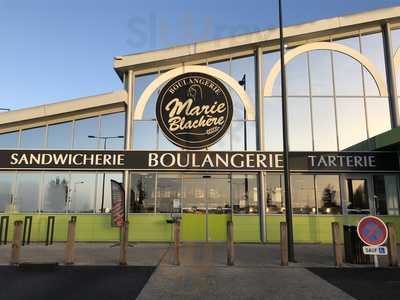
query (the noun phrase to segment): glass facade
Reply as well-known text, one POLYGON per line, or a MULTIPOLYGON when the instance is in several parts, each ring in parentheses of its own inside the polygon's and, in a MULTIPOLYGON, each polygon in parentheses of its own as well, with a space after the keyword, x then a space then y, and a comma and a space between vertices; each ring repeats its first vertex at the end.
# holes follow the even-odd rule
MULTIPOLYGON (((323 49, 313 49, 298 55, 287 63, 289 151, 349 151, 357 144, 391 129, 389 98, 380 91, 376 80, 362 63, 348 53, 323 49)), ((197 216, 207 214, 261 215, 260 194, 264 194, 265 210, 266 215, 279 215, 285 212, 283 175, 279 173, 265 173, 264 192, 259 187, 259 173, 221 173, 155 172, 131 172, 129 177, 131 188, 128 212, 138 214, 169 214, 179 211, 197 216)), ((112 179, 123 182, 122 172, 44 172, 19 172, 0 171, 0 212, 87 213, 109 213, 111 209, 110 183, 112 179)), ((291 176, 292 206, 294 215, 330 215, 372 213, 380 215, 399 215, 399 179, 397 174, 371 174, 352 177, 347 174, 295 174, 291 176)), ((24 127, 0 134, 0 149, 35 149, 124 150, 125 122, 125 112, 118 112, 109 114, 78 118, 29 128, 24 127), (107 140, 98 137, 121 137, 107 140)), ((238 95, 231 87, 225 84, 231 94, 234 105, 234 116, 229 130, 217 143, 204 151, 257 151, 256 138, 258 133, 255 120, 250 120, 238 95)), ((181 150, 166 138, 156 122, 155 106, 162 84, 151 96, 144 110, 143 118, 132 122, 132 150, 181 150)), ((262 99, 264 140, 263 151, 283 151, 281 83, 279 73, 274 81, 271 93, 262 99)), ((256 60, 254 55, 231 54, 220 58, 206 58, 200 63, 224 72, 239 82, 245 78, 245 83, 242 87, 250 97, 252 104, 256 106, 256 60)), ((343 45, 357 52, 374 65, 386 85, 386 71, 382 32, 359 33, 346 38, 327 37, 325 41, 343 45)), ((161 69, 135 77, 134 102, 135 106, 148 85, 166 70, 161 69)), ((266 80, 273 66, 279 62, 279 51, 269 49, 262 56, 262 78, 266 80)), ((400 49, 400 29, 393 29, 393 53, 400 49)), ((398 90, 400 85, 400 75, 396 73, 398 90)), ((287 53, 295 48, 289 45, 287 53)))

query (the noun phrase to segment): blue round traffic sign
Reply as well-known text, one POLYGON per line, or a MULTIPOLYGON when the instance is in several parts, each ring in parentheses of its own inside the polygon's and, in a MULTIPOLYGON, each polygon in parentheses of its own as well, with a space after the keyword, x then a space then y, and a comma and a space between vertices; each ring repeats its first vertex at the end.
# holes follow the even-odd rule
POLYGON ((379 246, 385 243, 388 236, 388 230, 386 224, 382 220, 377 217, 373 216, 366 216, 360 220, 357 226, 357 232, 360 239, 366 244, 370 246, 379 246))

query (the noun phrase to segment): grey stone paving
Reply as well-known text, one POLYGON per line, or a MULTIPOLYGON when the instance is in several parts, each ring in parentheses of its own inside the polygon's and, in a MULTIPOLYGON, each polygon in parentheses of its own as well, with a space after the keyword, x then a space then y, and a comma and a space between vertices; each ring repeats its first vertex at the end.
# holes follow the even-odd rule
POLYGON ((152 276, 141 292, 138 298, 142 300, 151 299, 353 299, 352 297, 305 269, 301 268, 266 267, 262 268, 203 266, 183 266, 177 267, 161 265, 152 276))

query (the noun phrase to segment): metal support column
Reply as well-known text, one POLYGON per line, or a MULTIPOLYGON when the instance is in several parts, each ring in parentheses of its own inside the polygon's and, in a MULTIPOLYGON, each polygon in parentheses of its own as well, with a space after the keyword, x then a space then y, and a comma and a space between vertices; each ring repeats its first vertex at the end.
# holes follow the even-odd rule
MULTIPOLYGON (((125 133, 125 150, 130 151, 132 148, 132 130, 133 118, 134 96, 134 75, 132 70, 129 70, 127 74, 126 74, 124 78, 126 82, 124 82, 126 86, 128 95, 127 100, 126 114, 125 133)), ((129 171, 125 169, 124 174, 124 178, 123 178, 125 194, 125 220, 128 220, 128 215, 130 199, 130 188, 129 171)))
MULTIPOLYGON (((255 75, 256 81, 256 97, 255 101, 256 105, 256 145, 258 151, 264 151, 264 107, 263 84, 263 60, 262 62, 263 54, 261 48, 257 48, 255 53, 256 61, 255 75)), ((259 207, 260 229, 260 239, 262 243, 266 243, 266 230, 265 207, 265 191, 264 184, 265 184, 263 172, 258 172, 258 199, 259 207)))
POLYGON ((396 75, 394 70, 393 59, 392 43, 391 36, 391 28, 390 23, 386 23, 382 25, 383 38, 385 59, 386 71, 387 84, 388 88, 389 102, 391 118, 391 122, 392 128, 400 127, 400 110, 399 105, 397 100, 396 79, 396 75))

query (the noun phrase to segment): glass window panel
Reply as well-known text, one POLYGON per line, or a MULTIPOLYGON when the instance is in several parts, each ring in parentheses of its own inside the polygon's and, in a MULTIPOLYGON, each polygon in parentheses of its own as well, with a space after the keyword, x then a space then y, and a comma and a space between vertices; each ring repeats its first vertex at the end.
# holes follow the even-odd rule
POLYGON ((124 111, 119 113, 110 114, 101 116, 100 123, 100 127, 101 131, 100 135, 104 137, 117 137, 113 138, 107 140, 106 147, 107 150, 124 150, 125 120, 125 115, 124 111))
POLYGON ((61 173, 53 173, 49 172, 44 174, 43 190, 43 196, 42 211, 47 212, 66 212, 66 205, 69 199, 69 188, 70 190, 69 181, 69 174, 61 173))
POLYGON ((165 213, 180 212, 182 205, 182 180, 181 175, 177 174, 158 174, 157 181, 157 195, 156 212, 165 213))
POLYGON ((362 98, 337 98, 336 104, 337 104, 338 131, 339 135, 339 149, 342 150, 363 141, 367 138, 366 129, 366 122, 365 117, 364 102, 362 98))
POLYGON ((361 44, 362 54, 366 56, 378 69, 384 80, 386 79, 385 60, 384 55, 383 40, 382 33, 378 32, 379 33, 370 34, 361 36, 361 44))
POLYGON ((358 179, 347 179, 348 200, 347 207, 349 214, 357 214, 369 212, 369 200, 368 195, 367 180, 362 178, 358 179))
MULTIPOLYGON (((255 100, 255 60, 254 56, 249 56, 240 58, 232 59, 231 64, 231 76, 238 81, 242 79, 244 74, 246 77, 246 92, 249 96, 254 106, 255 100)), ((240 99, 238 95, 235 95, 234 100, 233 98, 234 104, 234 119, 244 119, 243 115, 244 113, 244 109, 243 104, 240 99)))
POLYGON ((293 212, 295 214, 316 214, 316 207, 314 185, 314 175, 291 175, 292 194, 293 212))
POLYGON ((307 58, 307 54, 303 53, 295 57, 294 59, 287 63, 286 67, 287 77, 287 88, 288 92, 287 92, 289 96, 304 96, 309 95, 309 82, 308 73, 307 58))
POLYGON ((367 106, 367 112, 368 128, 369 136, 372 137, 391 129, 391 121, 389 104, 387 98, 366 98, 367 106))
POLYGON ((338 43, 347 46, 354 49, 358 51, 360 51, 360 43, 359 36, 355 36, 355 37, 348 38, 336 40, 333 42, 338 43))
MULTIPOLYGON (((365 95, 368 96, 379 96, 380 94, 378 87, 375 80, 365 67, 363 67, 364 77, 365 95)), ((383 76, 381 77, 386 77, 382 74, 383 76)))
POLYGON ((50 149, 71 149, 72 147, 72 122, 65 122, 67 123, 63 123, 51 125, 48 126, 47 148, 50 149))
POLYGON ((239 214, 250 214, 258 212, 257 183, 257 176, 252 174, 232 174, 232 198, 233 212, 239 214))
POLYGON ((327 50, 310 51, 309 53, 310 75, 312 96, 317 96, 322 95, 324 96, 329 95, 333 95, 332 67, 331 60, 331 52, 327 50))
POLYGON ((282 151, 283 147, 282 110, 282 104, 280 98, 265 98, 264 107, 264 135, 265 149, 268 151, 282 151))
MULTIPOLYGON (((149 74, 141 76, 135 78, 135 103, 137 104, 138 101, 141 95, 147 86, 154 80, 158 77, 158 73, 151 73, 153 74, 149 74)), ((155 106, 158 94, 158 91, 155 91, 150 97, 145 108, 143 116, 143 119, 148 120, 156 119, 155 118, 155 106)))
POLYGON ((87 150, 94 149, 98 149, 100 143, 99 143, 98 139, 94 138, 88 138, 89 135, 95 136, 99 136, 99 119, 97 116, 92 118, 83 119, 75 121, 74 138, 74 149, 83 149, 87 150))
POLYGON ((255 121, 248 121, 246 122, 247 140, 247 150, 251 150, 253 151, 257 149, 256 140, 256 125, 255 121))
POLYGON ((9 132, 11 133, 6 133, 0 134, 0 149, 14 149, 18 147, 18 132, 9 132))
POLYGON ((155 173, 132 173, 131 176, 131 199, 130 212, 137 213, 153 213, 155 204, 155 173))
POLYGON ((312 105, 314 137, 314 151, 337 151, 337 138, 335 116, 334 98, 312 98, 312 105))
MULTIPOLYGON (((133 137, 134 141, 134 150, 152 150, 156 149, 157 145, 157 126, 155 121, 134 121, 134 133, 133 137)), ((162 134, 164 133, 159 133, 162 134)))
POLYGON ((316 175, 315 179, 316 187, 316 192, 318 211, 319 214, 341 214, 341 201, 340 197, 339 176, 335 175, 316 175))
POLYGON ((38 206, 39 194, 39 189, 42 176, 42 172, 18 172, 17 176, 16 199, 16 212, 38 212, 39 208, 38 206))
POLYGON ((312 136, 311 123, 310 102, 309 98, 293 97, 288 99, 288 104, 289 136, 289 147, 291 151, 312 151, 312 136))
POLYGON ((13 182, 15 178, 15 173, 13 172, 0 172, 0 212, 3 212, 12 210, 12 206, 11 208, 13 197, 13 182))
POLYGON ((399 50, 400 46, 400 29, 395 29, 391 31, 392 47, 392 52, 395 53, 398 48, 399 50))
POLYGON ((279 214, 284 213, 285 209, 284 188, 284 182, 282 174, 268 174, 267 172, 266 179, 266 213, 273 214, 279 214))
POLYGON ((363 96, 363 89, 362 80, 361 67, 360 63, 349 56, 338 52, 334 52, 333 55, 334 68, 335 90, 337 96, 363 96))
POLYGON ((72 173, 71 176, 70 187, 69 212, 82 213, 93 213, 94 209, 96 180, 96 173, 72 173))
POLYGON ((20 148, 23 149, 43 149, 44 147, 45 135, 45 127, 38 127, 36 128, 22 130, 21 133, 20 148))
MULTIPOLYGON (((161 150, 181 150, 181 148, 175 145, 167 139, 167 138, 163 133, 157 124, 159 134, 158 135, 159 140, 158 149, 161 150)), ((155 144, 153 149, 155 149, 156 145, 155 144)))
MULTIPOLYGON (((264 76, 265 80, 267 79, 270 72, 274 64, 279 61, 280 57, 280 52, 278 51, 274 51, 276 52, 265 53, 263 56, 264 72, 264 76)), ((280 96, 281 94, 280 81, 280 77, 279 75, 276 79, 273 90, 272 95, 275 96, 280 96)))
POLYGON ((387 214, 392 215, 397 215, 399 214, 399 210, 398 187, 399 186, 398 181, 398 176, 394 175, 384 175, 384 182, 385 198, 387 209, 387 214))
MULTIPOLYGON (((231 149, 231 140, 230 142, 231 136, 231 129, 233 125, 231 125, 231 127, 227 130, 222 138, 216 143, 210 147, 208 149, 212 151, 230 151, 231 149)), ((233 121, 232 124, 234 123, 233 121)))
POLYGON ((113 172, 111 173, 98 173, 97 180, 97 184, 96 211, 97 213, 101 213, 102 211, 106 213, 110 213, 112 205, 111 204, 111 180, 114 180, 121 183, 123 182, 123 178, 122 173, 117 172, 113 172), (104 179, 104 191, 103 188, 103 176, 105 176, 104 179), (104 202, 103 199, 103 190, 104 192, 104 202), (102 208, 102 204, 103 202, 103 206, 102 208))
POLYGON ((245 146, 244 148, 245 135, 248 133, 245 130, 243 121, 233 121, 231 126, 232 130, 232 150, 244 150, 245 146))

